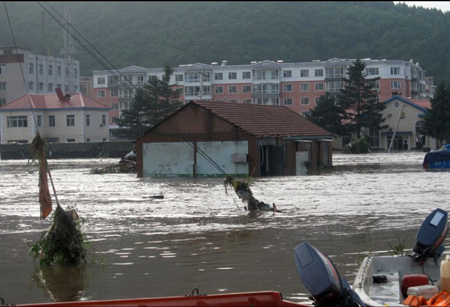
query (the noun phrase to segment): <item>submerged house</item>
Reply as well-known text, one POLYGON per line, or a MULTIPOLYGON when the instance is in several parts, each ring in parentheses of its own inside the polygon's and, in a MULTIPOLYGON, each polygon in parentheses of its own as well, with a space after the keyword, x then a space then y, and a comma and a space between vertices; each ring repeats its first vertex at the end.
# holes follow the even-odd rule
POLYGON ((258 177, 263 176, 277 176, 300 175, 318 167, 332 165, 332 146, 333 134, 321 128, 287 107, 266 105, 240 104, 225 102, 191 101, 177 111, 147 131, 136 141, 137 163, 137 177, 180 177, 221 176, 225 175, 258 177))

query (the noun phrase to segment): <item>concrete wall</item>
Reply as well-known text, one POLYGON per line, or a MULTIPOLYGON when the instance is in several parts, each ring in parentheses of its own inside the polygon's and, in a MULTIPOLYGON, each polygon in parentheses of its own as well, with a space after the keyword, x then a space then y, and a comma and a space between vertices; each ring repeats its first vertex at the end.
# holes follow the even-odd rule
MULTIPOLYGON (((47 157, 56 159, 67 158, 97 158, 101 157, 108 158, 120 158, 132 150, 135 142, 93 142, 91 143, 53 143, 48 145, 47 157)), ((0 147, 0 156, 1 160, 24 159, 32 158, 30 155, 30 144, 2 144, 0 147)))

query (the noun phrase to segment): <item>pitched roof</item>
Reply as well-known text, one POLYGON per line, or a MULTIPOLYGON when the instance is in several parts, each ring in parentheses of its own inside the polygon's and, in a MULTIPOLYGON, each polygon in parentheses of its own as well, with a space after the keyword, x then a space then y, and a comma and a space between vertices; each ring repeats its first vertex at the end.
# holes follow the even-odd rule
POLYGON ((84 96, 80 93, 71 94, 70 99, 60 101, 57 94, 29 94, 16 99, 0 108, 0 111, 10 111, 39 110, 57 110, 80 109, 103 110, 110 110, 111 108, 88 97, 84 96))
POLYGON ((332 137, 333 134, 318 126, 289 108, 284 106, 261 105, 249 104, 242 104, 226 102, 191 101, 190 103, 196 104, 217 116, 239 127, 249 134, 261 137, 273 137, 277 136, 290 137, 332 137))
POLYGON ((394 96, 384 102, 387 104, 395 100, 399 100, 413 107, 418 109, 423 112, 427 112, 427 108, 430 109, 431 109, 431 102, 428 100, 413 100, 407 99, 403 97, 399 96, 394 96))

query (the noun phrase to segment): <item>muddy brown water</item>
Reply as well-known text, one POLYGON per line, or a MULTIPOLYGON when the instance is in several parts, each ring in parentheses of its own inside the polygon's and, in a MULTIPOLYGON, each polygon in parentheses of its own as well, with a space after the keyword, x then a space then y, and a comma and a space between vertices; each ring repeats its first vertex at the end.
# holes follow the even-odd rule
POLYGON ((352 283, 362 257, 370 253, 389 253, 392 247, 404 242, 407 248, 413 248, 417 231, 425 217, 437 207, 449 211, 450 171, 431 172, 423 170, 421 164, 424 156, 422 152, 396 152, 359 155, 333 154, 334 169, 316 175, 256 179, 250 187, 258 200, 276 204, 282 212, 250 215, 243 208, 243 204, 232 190, 226 191, 221 178, 137 178, 135 174, 89 174, 92 168, 117 163, 115 159, 48 160, 58 199, 63 208, 74 207, 85 221, 81 229, 90 242, 89 250, 91 262, 83 268, 40 268, 27 253, 29 243, 35 241, 50 225, 51 219, 39 220, 37 165, 30 165, 27 160, 0 160, 0 296, 9 304, 20 304, 56 301, 95 300, 186 295, 196 288, 203 294, 208 294, 271 290, 280 291, 286 300, 308 302, 307 294, 296 272, 293 250, 298 244, 307 241, 329 256, 342 276, 352 283))

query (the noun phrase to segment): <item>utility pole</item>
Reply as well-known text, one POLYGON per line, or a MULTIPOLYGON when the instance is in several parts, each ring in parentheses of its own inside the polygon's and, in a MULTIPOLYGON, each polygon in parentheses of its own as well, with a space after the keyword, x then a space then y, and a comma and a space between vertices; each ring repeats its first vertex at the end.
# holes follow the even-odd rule
POLYGON ((72 57, 75 52, 73 45, 73 37, 67 29, 71 26, 71 14, 68 8, 64 6, 64 17, 62 21, 64 29, 63 32, 63 36, 64 48, 61 49, 61 53, 64 57, 66 59, 65 64, 64 72, 65 88, 65 93, 74 91, 73 77, 74 71, 74 65, 72 59, 72 57))
POLYGON ((390 153, 395 139, 396 133, 398 128, 399 122, 402 116, 403 111, 405 104, 406 103, 402 103, 402 107, 399 114, 395 129, 393 133, 393 135, 388 149, 388 153, 390 153))

